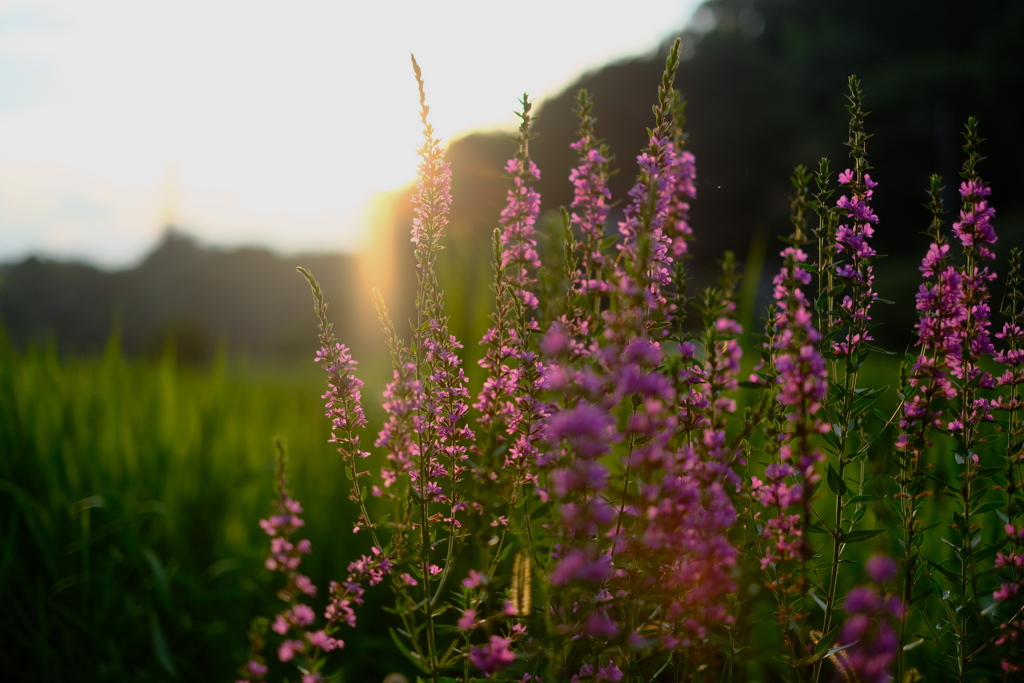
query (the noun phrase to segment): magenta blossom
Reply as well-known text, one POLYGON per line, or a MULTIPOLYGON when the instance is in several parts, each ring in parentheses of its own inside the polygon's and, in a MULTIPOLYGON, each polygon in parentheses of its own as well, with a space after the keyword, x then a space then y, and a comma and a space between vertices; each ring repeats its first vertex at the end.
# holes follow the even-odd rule
POLYGON ((499 671, 505 668, 515 660, 515 656, 510 648, 512 639, 493 635, 485 646, 471 648, 469 655, 470 662, 482 672, 485 677, 489 678, 499 671))

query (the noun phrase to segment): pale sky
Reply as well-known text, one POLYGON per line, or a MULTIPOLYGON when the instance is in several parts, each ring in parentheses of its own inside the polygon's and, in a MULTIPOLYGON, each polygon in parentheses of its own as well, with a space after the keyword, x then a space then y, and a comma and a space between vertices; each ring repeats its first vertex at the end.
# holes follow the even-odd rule
POLYGON ((557 94, 584 71, 623 57, 645 54, 686 24, 700 0, 391 0, 386 2, 331 0, 0 0, 0 262, 14 261, 33 253, 53 258, 77 258, 112 267, 130 266, 152 246, 168 219, 213 245, 260 244, 287 251, 359 249, 368 201, 374 192, 396 188, 414 179, 420 135, 417 92, 409 57, 414 52, 424 72, 432 121, 440 137, 449 140, 472 129, 514 128, 518 100, 525 91, 535 98, 557 94))

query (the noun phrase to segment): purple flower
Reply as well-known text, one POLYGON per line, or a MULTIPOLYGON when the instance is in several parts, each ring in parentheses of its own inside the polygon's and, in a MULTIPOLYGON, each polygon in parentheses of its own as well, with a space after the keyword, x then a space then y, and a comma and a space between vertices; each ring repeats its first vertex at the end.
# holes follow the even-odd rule
POLYGON ((358 456, 364 457, 368 454, 359 451, 356 431, 367 423, 361 404, 361 388, 364 383, 353 375, 357 364, 352 358, 349 349, 340 343, 329 344, 330 339, 325 338, 329 331, 321 335, 325 344, 316 354, 315 362, 321 362, 328 375, 328 391, 321 397, 326 400, 326 414, 332 425, 332 443, 337 443, 339 452, 348 459, 358 456))
POLYGON ((469 661, 482 672, 488 679, 495 673, 505 668, 516 659, 510 648, 512 639, 493 635, 487 644, 481 647, 472 647, 469 654, 469 661))
POLYGON ((607 665, 600 667, 597 672, 597 680, 600 682, 606 681, 609 683, 617 683, 623 679, 623 672, 610 660, 607 665))
POLYGON ((886 583, 893 580, 896 576, 898 568, 896 562, 887 556, 883 555, 873 555, 868 561, 866 567, 868 575, 874 583, 886 583))
POLYGON ((869 201, 877 184, 871 180, 870 175, 864 174, 862 183, 857 181, 857 174, 848 169, 840 177, 840 183, 852 187, 853 195, 844 195, 837 201, 837 207, 847 222, 841 224, 835 229, 835 254, 844 256, 849 261, 836 269, 836 274, 845 282, 848 292, 840 306, 841 316, 846 327, 844 339, 833 343, 833 351, 842 355, 852 356, 862 344, 872 340, 870 333, 870 309, 877 296, 873 288, 874 277, 872 261, 877 252, 868 244, 874 233, 873 223, 877 223, 878 218, 870 208, 869 201))
POLYGON ((614 430, 614 419, 604 410, 589 403, 581 402, 575 406, 555 412, 547 421, 545 435, 548 441, 555 445, 561 439, 567 440, 577 455, 587 459, 594 459, 607 452, 611 444, 618 440, 614 430))
POLYGON ((829 429, 817 416, 827 392, 827 365, 816 344, 822 337, 813 324, 810 305, 802 287, 810 283, 810 273, 802 268, 808 257, 799 247, 791 245, 782 250, 783 266, 773 280, 776 314, 773 324, 773 342, 768 346, 775 382, 778 386, 777 401, 787 411, 788 431, 779 435, 779 461, 771 464, 766 471, 767 482, 752 488, 752 492, 772 516, 765 520, 762 535, 767 542, 761 564, 763 568, 780 561, 799 561, 808 550, 802 526, 810 511, 813 484, 821 477, 816 470, 825 457, 815 445, 814 436, 829 429), (790 512, 788 508, 799 503, 802 509, 799 515, 790 512), (791 483, 784 480, 791 477, 791 483))
POLYGON ((262 678, 268 673, 269 669, 266 665, 254 660, 250 660, 246 665, 250 675, 256 678, 262 678))
POLYGON ((882 593, 879 586, 896 578, 897 566, 892 559, 882 555, 875 555, 867 561, 867 572, 874 585, 856 587, 849 592, 844 603, 844 608, 849 616, 842 626, 837 644, 844 648, 840 659, 843 669, 857 680, 873 683, 887 683, 893 680, 891 669, 899 651, 899 642, 891 622, 903 616, 905 608, 899 597, 882 593))
POLYGON ((487 578, 486 574, 471 569, 467 578, 462 580, 461 584, 465 587, 471 589, 485 585, 487 582, 487 578))
POLYGON ((970 179, 961 184, 959 191, 964 200, 964 207, 960 213, 960 221, 953 223, 953 233, 965 247, 973 247, 982 258, 993 258, 994 254, 988 246, 997 242, 997 237, 991 222, 995 212, 984 198, 990 195, 991 190, 978 179, 970 179))
MULTIPOLYGON (((601 293, 608 290, 609 260, 603 251, 604 230, 611 203, 611 194, 607 185, 609 173, 608 164, 608 153, 603 144, 594 137, 592 112, 593 103, 588 94, 581 91, 577 100, 580 123, 580 138, 570 146, 579 154, 578 164, 570 173, 569 179, 574 188, 574 198, 569 210, 571 225, 579 230, 583 237, 581 260, 574 286, 582 294, 601 293)), ((593 318, 588 306, 580 311, 586 321, 593 318)))
POLYGON ((528 153, 531 102, 524 98, 518 154, 506 164, 506 171, 512 175, 512 187, 508 190, 507 203, 499 222, 495 287, 498 309, 492 317, 493 325, 480 342, 489 346, 479 364, 488 374, 474 407, 483 413, 479 421, 482 427, 496 429, 502 425, 510 443, 504 463, 519 484, 532 483, 534 475, 529 470, 537 461, 543 419, 546 415, 546 407, 540 396, 544 381, 543 365, 530 347, 530 336, 539 329, 533 311, 539 305, 533 289, 536 282, 535 273, 540 264, 536 249, 535 226, 540 211, 540 196, 531 186, 541 175, 528 153))
POLYGON ((675 305, 669 303, 666 294, 670 290, 674 262, 687 252, 687 240, 693 234, 688 222, 689 201, 695 198, 695 167, 693 154, 678 149, 675 144, 656 132, 650 139, 648 149, 636 158, 641 171, 629 195, 632 200, 619 224, 619 231, 625 239, 619 247, 621 254, 620 263, 616 268, 617 288, 645 312, 645 319, 632 321, 634 325, 649 327, 653 321, 668 322, 673 318, 675 305))
POLYGON ((298 640, 286 640, 278 647, 278 657, 281 662, 287 662, 293 659, 296 653, 303 652, 305 646, 303 642, 298 640))
POLYGON ((549 579, 550 583, 557 586, 563 585, 571 581, 578 581, 594 585, 599 585, 612 576, 614 569, 608 557, 595 557, 582 549, 575 549, 560 559, 551 573, 549 579))
POLYGON ((457 628, 462 631, 468 631, 475 627, 477 619, 477 613, 475 609, 470 608, 463 611, 462 615, 457 622, 457 628))
POLYGON ((289 617, 289 621, 297 626, 303 627, 312 623, 315 619, 314 611, 308 605, 302 604, 297 604, 291 609, 289 617))
POLYGON ((619 627, 609 616, 605 610, 600 610, 589 613, 583 623, 583 632, 592 638, 603 640, 612 639, 619 631, 619 627))

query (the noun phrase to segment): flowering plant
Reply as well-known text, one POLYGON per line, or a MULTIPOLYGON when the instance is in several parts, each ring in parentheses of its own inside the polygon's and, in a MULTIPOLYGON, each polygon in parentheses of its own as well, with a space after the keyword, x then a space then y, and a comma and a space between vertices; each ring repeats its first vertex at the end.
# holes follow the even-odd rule
MULTIPOLYGON (((333 333, 320 287, 307 270, 320 326, 319 361, 327 374, 326 411, 359 516, 353 532, 370 535, 372 551, 351 563, 344 579, 330 583, 321 630, 307 601, 317 590, 297 569, 309 542, 298 540, 301 506, 287 495, 280 470, 278 513, 260 524, 272 538, 267 568, 285 573, 284 606, 269 628, 281 637, 276 660, 296 665, 304 683, 324 680, 323 654, 343 647, 342 633, 357 626, 367 586, 383 584, 394 594, 394 644, 427 681, 665 681, 757 678, 770 668, 788 680, 915 680, 928 657, 960 681, 1020 669, 1024 592, 1021 399, 1022 325, 1020 254, 1013 255, 1004 325, 993 337, 990 287, 995 280, 991 191, 979 175, 977 121, 967 122, 961 216, 946 237, 937 179, 933 179, 931 245, 922 260, 915 348, 903 367, 895 410, 882 412, 887 388, 864 386, 865 367, 881 352, 874 344, 871 309, 877 304, 872 237, 883 221, 870 206, 879 184, 871 178, 861 88, 856 78, 849 79, 850 163, 834 182, 826 159, 813 175, 801 166, 794 172, 793 229, 785 241, 756 367, 741 375, 743 330, 736 316, 737 266, 727 253, 719 285, 691 298, 686 291, 690 203, 697 198, 695 159, 686 146, 684 103, 674 86, 680 44, 668 56, 647 145, 614 238, 608 235, 610 154, 597 136, 590 97, 579 93, 578 163, 569 176, 576 196, 562 215, 565 256, 558 272, 544 276, 537 246, 540 171, 530 157, 531 101, 523 96, 517 152, 505 167, 510 186, 494 237, 494 310, 483 343, 483 386, 470 388, 448 319, 435 265, 451 203, 451 173, 429 121, 421 72, 414 59, 424 134, 411 235, 417 270, 416 312, 409 338, 400 337, 379 294, 375 298, 394 367, 383 401, 386 419, 368 453, 356 363, 333 333)), ((241 670, 243 680, 265 680, 266 624, 253 634, 254 656, 241 670)))

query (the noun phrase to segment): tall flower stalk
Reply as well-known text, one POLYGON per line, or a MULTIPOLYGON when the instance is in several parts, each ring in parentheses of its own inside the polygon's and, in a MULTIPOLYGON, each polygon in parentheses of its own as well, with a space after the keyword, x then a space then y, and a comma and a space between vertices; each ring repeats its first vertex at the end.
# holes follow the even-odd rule
MULTIPOLYGON (((487 511, 490 525, 499 530, 497 552, 491 555, 488 572, 493 573, 508 539, 508 522, 511 515, 524 513, 528 501, 528 489, 538 484, 537 467, 543 443, 543 423, 549 412, 542 395, 542 363, 534 341, 539 330, 536 288, 540 260, 537 251, 536 228, 540 207, 540 196, 532 185, 540 179, 540 172, 529 153, 532 102, 523 95, 516 155, 506 163, 505 169, 509 182, 505 206, 494 234, 495 310, 491 317, 492 324, 480 342, 487 348, 479 363, 486 373, 483 386, 474 404, 484 436, 475 447, 486 474, 481 477, 482 496, 490 500, 487 511)), ((536 542, 529 544, 535 564, 540 561, 536 542)), ((530 515, 525 514, 527 534, 532 534, 530 515)))
MULTIPOLYGON (((963 201, 959 220, 953 223, 953 234, 964 255, 961 267, 951 263, 950 246, 940 232, 939 179, 932 178, 932 242, 920 268, 927 279, 917 295, 919 353, 907 374, 901 432, 896 444, 903 452, 898 479, 903 532, 904 566, 903 591, 905 603, 911 607, 923 597, 917 586, 921 574, 949 586, 949 599, 941 601, 944 619, 937 621, 922 613, 934 638, 941 648, 950 669, 962 681, 969 680, 972 661, 985 650, 987 643, 976 635, 986 624, 982 603, 986 590, 981 583, 978 558, 995 555, 997 547, 979 548, 978 511, 993 507, 983 501, 987 491, 978 485, 994 472, 982 467, 979 446, 987 440, 982 431, 983 424, 992 421, 993 400, 987 394, 996 387, 996 380, 981 364, 995 352, 990 335, 989 284, 996 276, 986 263, 995 256, 991 248, 997 239, 991 223, 995 211, 988 205, 989 190, 976 171, 979 162, 977 121, 971 118, 964 133, 966 158, 959 191, 963 201), (921 498, 928 494, 922 479, 935 464, 923 462, 923 455, 933 443, 930 433, 951 435, 957 480, 940 492, 958 508, 951 516, 952 539, 943 539, 954 548, 955 570, 951 570, 932 560, 921 561, 922 529, 917 517, 921 498)), ((901 638, 906 636, 907 617, 901 619, 901 638)), ((901 654, 897 671, 905 671, 901 654)))
MULTIPOLYGON (((839 174, 838 181, 843 193, 832 209, 817 203, 819 218, 819 288, 826 293, 828 318, 832 331, 827 351, 832 382, 823 407, 828 430, 825 440, 830 456, 826 468, 826 483, 835 500, 831 518, 822 520, 823 527, 830 538, 831 547, 826 578, 821 587, 825 604, 821 631, 826 644, 834 634, 834 619, 837 608, 840 563, 850 543, 870 537, 871 532, 854 530, 856 520, 863 515, 863 505, 851 501, 864 494, 864 460, 874 440, 867 426, 870 406, 882 391, 868 391, 858 386, 860 371, 869 353, 872 337, 871 308, 878 297, 875 291, 873 263, 876 253, 870 242, 878 219, 870 205, 877 183, 870 177, 866 142, 869 138, 864 125, 866 115, 860 83, 856 77, 850 77, 848 94, 850 167, 839 174), (849 465, 861 463, 861 471, 852 491, 847 479, 849 465)), ((815 680, 822 680, 824 660, 816 662, 815 680)), ((823 182, 825 173, 819 173, 819 185, 823 182)))
POLYGON ((774 279, 773 306, 767 345, 768 362, 760 377, 768 381, 777 403, 775 425, 768 436, 775 443, 766 450, 773 456, 765 469, 763 481, 754 477, 751 485, 753 496, 761 509, 755 519, 760 524, 763 547, 760 563, 767 585, 775 596, 779 620, 788 641, 795 673, 802 676, 800 662, 809 652, 800 623, 805 612, 802 603, 806 594, 806 565, 813 553, 808 536, 814 495, 824 457, 817 439, 830 428, 817 415, 826 397, 827 367, 818 345, 822 337, 814 325, 811 303, 805 290, 812 282, 807 253, 802 248, 806 241, 804 219, 806 175, 799 169, 794 181, 799 195, 794 203, 793 232, 786 241, 788 245, 781 253, 783 264, 774 279))
MULTIPOLYGON (((918 602, 916 584, 924 563, 920 549, 924 540, 921 513, 924 499, 932 494, 925 477, 935 466, 926 460, 926 452, 934 443, 934 435, 942 429, 943 403, 955 397, 955 391, 949 375, 948 354, 954 322, 962 316, 959 295, 961 279, 955 268, 948 264, 949 245, 942 232, 943 222, 940 178, 932 175, 929 208, 933 218, 928 233, 932 241, 919 269, 926 279, 915 298, 919 317, 916 328, 918 352, 905 372, 902 415, 899 424, 900 433, 895 444, 898 451, 896 482, 900 491, 895 495, 894 507, 901 524, 899 541, 902 549, 902 601, 909 608, 899 619, 899 641, 907 644, 910 607, 918 602)), ((897 660, 897 676, 903 677, 905 655, 902 649, 897 660)))
POLYGON ((1024 381, 1024 254, 1017 248, 1011 252, 1003 311, 1006 320, 1000 332, 995 334, 1002 347, 993 358, 1002 365, 1003 371, 997 380, 999 387, 1008 387, 1008 394, 993 408, 1006 416, 999 426, 1006 436, 1006 453, 1005 472, 1007 501, 1005 530, 1007 551, 998 551, 995 566, 1000 570, 1002 581, 993 597, 1001 605, 999 635, 995 644, 1000 647, 1001 663, 1005 677, 1019 675, 1024 669, 1024 530, 1024 437, 1024 421, 1021 416, 1024 403, 1020 388, 1024 381))
POLYGON ((962 246, 966 264, 961 268, 960 304, 963 317, 953 329, 954 352, 950 354, 951 373, 957 393, 948 427, 956 442, 956 462, 959 467, 956 502, 959 509, 952 517, 959 574, 955 583, 958 603, 946 611, 956 638, 956 670, 960 681, 967 681, 969 663, 979 652, 973 645, 972 631, 983 624, 979 570, 975 560, 976 519, 972 519, 985 491, 979 487, 984 477, 977 448, 982 442, 981 423, 992 420, 992 402, 985 392, 995 388, 995 379, 981 364, 995 352, 989 332, 991 323, 988 284, 997 276, 986 263, 995 257, 991 247, 997 240, 991 221, 995 213, 986 200, 991 191, 981 180, 977 167, 982 158, 978 151, 980 140, 976 119, 970 118, 964 134, 964 150, 966 155, 959 192, 962 199, 961 219, 953 224, 953 233, 962 246))
POLYGON ((296 667, 301 675, 302 683, 320 683, 325 680, 320 673, 325 663, 324 653, 344 647, 344 641, 331 637, 337 626, 330 624, 327 629, 312 629, 317 617, 315 611, 306 601, 317 594, 317 587, 300 570, 302 558, 313 551, 309 539, 295 540, 296 532, 305 525, 300 515, 304 512, 302 505, 292 497, 286 486, 284 449, 278 440, 277 447, 276 499, 273 504, 277 513, 259 522, 260 526, 271 539, 271 551, 265 562, 266 569, 284 575, 285 583, 277 595, 288 606, 275 616, 272 622, 258 619, 250 633, 252 656, 241 670, 242 677, 236 683, 252 683, 263 681, 269 670, 262 653, 268 634, 267 625, 280 639, 275 656, 280 663, 296 667))

